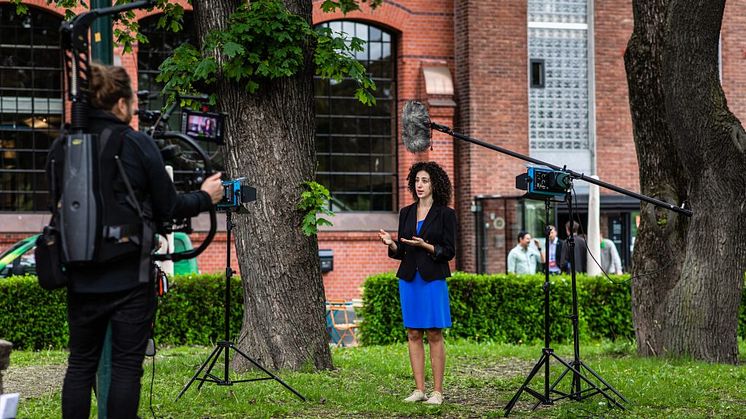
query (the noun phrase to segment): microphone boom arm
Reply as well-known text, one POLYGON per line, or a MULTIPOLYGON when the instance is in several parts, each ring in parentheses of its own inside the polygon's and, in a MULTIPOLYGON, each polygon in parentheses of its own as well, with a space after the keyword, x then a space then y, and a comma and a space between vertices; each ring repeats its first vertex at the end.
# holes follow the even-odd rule
POLYGON ((686 208, 677 206, 660 200, 625 189, 614 185, 556 165, 518 153, 496 145, 455 132, 449 127, 432 122, 429 123, 431 129, 439 131, 458 139, 490 149, 528 162, 548 167, 552 169, 566 173, 572 178, 582 180, 605 188, 652 204, 684 215, 690 218, 694 213, 686 208))

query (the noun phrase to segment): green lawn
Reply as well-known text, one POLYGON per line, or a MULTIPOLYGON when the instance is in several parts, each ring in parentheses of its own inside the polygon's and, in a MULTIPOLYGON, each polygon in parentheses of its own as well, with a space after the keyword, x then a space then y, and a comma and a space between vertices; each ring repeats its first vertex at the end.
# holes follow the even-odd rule
MULTIPOLYGON (((212 348, 202 347, 180 347, 160 350, 157 356, 153 396, 153 408, 158 418, 328 417, 415 417, 430 416, 457 417, 502 417, 504 407, 521 384, 541 353, 541 346, 520 346, 460 341, 447 343, 447 364, 445 390, 446 403, 439 407, 400 402, 413 388, 405 345, 337 349, 333 352, 336 370, 317 373, 278 372, 280 377, 308 398, 305 404, 275 381, 241 383, 228 387, 208 383, 198 392, 196 383, 177 403, 174 399, 212 348)), ((513 412, 513 416, 552 417, 725 417, 746 418, 746 369, 742 366, 718 365, 680 360, 645 359, 634 356, 634 347, 628 344, 610 343, 581 344, 581 358, 629 400, 628 411, 610 409, 601 394, 581 402, 565 401, 530 412, 534 399, 525 394, 513 412)), ((5 381, 6 390, 13 391, 13 385, 32 380, 33 396, 22 399, 17 418, 52 418, 60 416, 59 386, 55 384, 66 358, 63 351, 29 352, 19 351, 12 354, 10 375, 5 381), (41 384, 47 384, 48 390, 39 389, 41 384)), ((147 359, 142 394, 140 415, 144 418, 152 417, 149 409, 151 360, 147 359)), ((571 360, 571 346, 555 346, 556 352, 565 360, 571 360)), ((542 392, 541 373, 533 388, 542 392)), ((560 388, 568 389, 569 376, 560 383, 560 388)), ((562 369, 553 361, 554 377, 562 369)), ((216 373, 223 374, 216 366, 216 373)))

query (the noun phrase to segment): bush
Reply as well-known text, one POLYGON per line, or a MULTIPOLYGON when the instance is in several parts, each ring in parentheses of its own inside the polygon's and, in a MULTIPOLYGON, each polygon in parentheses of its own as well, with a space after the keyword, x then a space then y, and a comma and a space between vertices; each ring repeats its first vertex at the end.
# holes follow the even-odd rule
MULTIPOLYGON (((446 336, 472 339, 479 341, 492 341, 513 343, 542 341, 544 336, 544 276, 540 274, 527 276, 505 275, 480 275, 456 272, 448 281, 453 326, 445 331, 446 336)), ((577 276, 578 289, 579 325, 581 336, 597 339, 634 339, 634 333, 631 317, 631 303, 628 276, 615 276, 613 283, 603 277, 590 277, 581 274, 577 276)), ((364 306, 362 310, 361 340, 364 345, 383 344, 405 341, 406 337, 402 322, 398 290, 398 280, 393 273, 372 276, 365 281, 363 295, 364 306)), ((572 323, 568 317, 571 313, 571 282, 568 276, 551 276, 550 315, 550 334, 553 342, 566 342, 572 340, 572 323)))
MULTIPOLYGON (((224 338, 224 276, 219 274, 174 276, 170 282, 170 291, 159 300, 155 331, 157 344, 188 345, 209 345, 224 338)), ((0 281, 0 324, 0 338, 10 341, 19 349, 67 348, 68 328, 66 310, 66 289, 47 291, 40 288, 34 276, 8 278, 0 281)), ((240 277, 234 276, 231 283, 231 308, 230 312, 231 336, 238 336, 242 322, 243 308, 243 293, 240 277)))
POLYGON ((68 339, 68 327, 66 309, 66 289, 47 291, 39 286, 35 276, 18 276, 0 280, 0 326, 0 338, 13 342, 14 348, 23 349, 61 348, 67 347, 68 339))

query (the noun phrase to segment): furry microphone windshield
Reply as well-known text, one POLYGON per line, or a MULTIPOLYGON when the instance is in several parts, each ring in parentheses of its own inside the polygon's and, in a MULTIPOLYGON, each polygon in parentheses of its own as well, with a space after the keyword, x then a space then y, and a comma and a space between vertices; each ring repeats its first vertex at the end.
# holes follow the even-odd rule
POLYGON ((423 104, 417 101, 407 101, 404 105, 402 115, 402 141, 407 150, 411 152, 420 152, 425 150, 430 147, 431 139, 431 123, 427 109, 423 104))

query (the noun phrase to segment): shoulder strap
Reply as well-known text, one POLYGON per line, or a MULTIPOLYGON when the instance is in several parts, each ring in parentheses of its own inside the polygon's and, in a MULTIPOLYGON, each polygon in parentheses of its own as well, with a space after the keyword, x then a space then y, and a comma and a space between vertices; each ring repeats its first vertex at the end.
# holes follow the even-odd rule
POLYGON ((100 147, 102 160, 110 157, 114 159, 118 171, 126 187, 130 203, 135 209, 142 220, 144 214, 128 176, 127 175, 120 158, 121 152, 127 131, 132 128, 126 125, 114 127, 106 127, 102 132, 100 139, 100 147))

